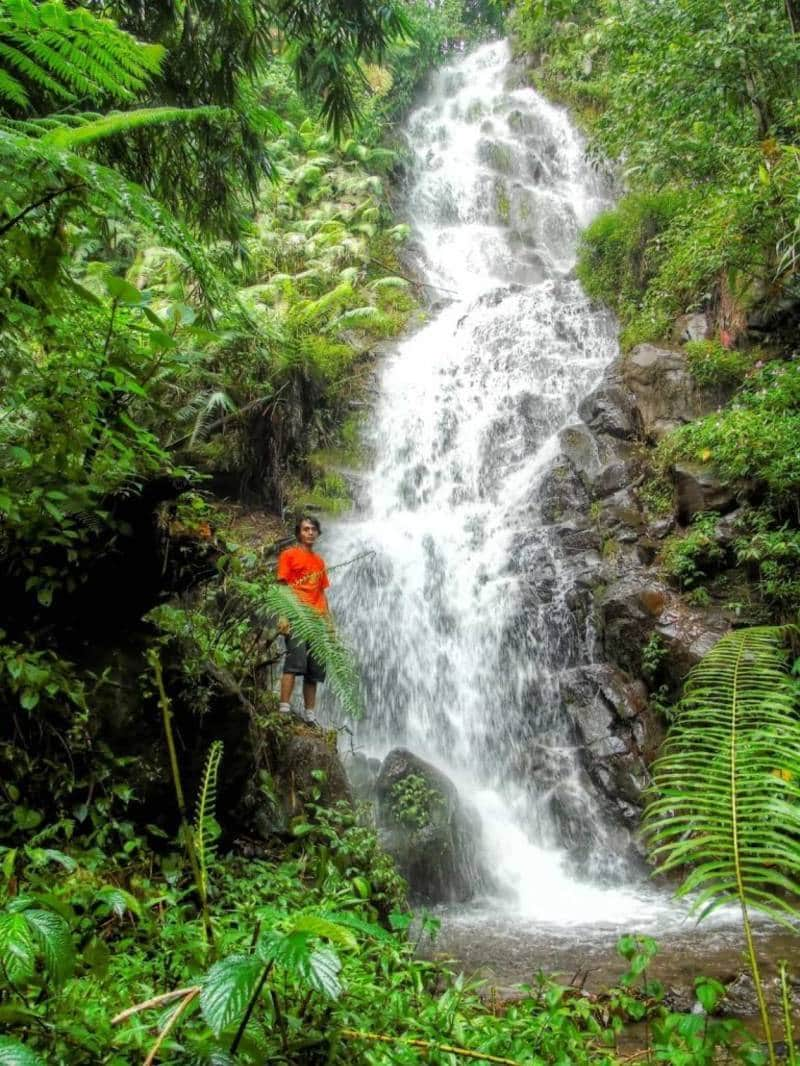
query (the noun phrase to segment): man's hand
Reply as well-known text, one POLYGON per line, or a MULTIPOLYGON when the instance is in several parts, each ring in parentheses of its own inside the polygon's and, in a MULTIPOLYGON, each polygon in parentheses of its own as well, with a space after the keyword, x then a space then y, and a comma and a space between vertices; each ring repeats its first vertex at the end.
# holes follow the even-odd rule
POLYGON ((290 621, 284 616, 278 617, 277 628, 278 633, 285 636, 291 633, 290 621))

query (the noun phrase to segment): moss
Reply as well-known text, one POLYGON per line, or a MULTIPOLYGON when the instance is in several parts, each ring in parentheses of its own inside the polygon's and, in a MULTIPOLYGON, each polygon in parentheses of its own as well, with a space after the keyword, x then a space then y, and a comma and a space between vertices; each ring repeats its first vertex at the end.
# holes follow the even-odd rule
POLYGON ((495 182, 495 206, 497 215, 502 224, 508 225, 510 218, 510 201, 505 181, 498 178, 495 182))

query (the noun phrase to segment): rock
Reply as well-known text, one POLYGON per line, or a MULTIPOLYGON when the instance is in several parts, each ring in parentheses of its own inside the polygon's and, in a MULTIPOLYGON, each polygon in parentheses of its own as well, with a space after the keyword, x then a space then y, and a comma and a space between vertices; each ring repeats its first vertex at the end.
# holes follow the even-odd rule
POLYGON ((561 692, 566 710, 572 721, 573 728, 587 774, 604 795, 606 804, 629 829, 635 829, 641 816, 642 792, 649 782, 647 765, 663 735, 663 727, 648 707, 645 687, 607 662, 568 670, 561 679, 561 692))
POLYGON ((710 339, 713 335, 713 328, 709 316, 704 313, 696 312, 680 316, 675 322, 673 328, 673 339, 678 343, 710 339))
POLYGON ((600 599, 599 608, 602 625, 602 638, 606 657, 635 676, 641 672, 641 648, 645 644, 668 600, 669 591, 665 585, 644 571, 639 570, 630 572, 606 589, 600 599))
POLYGON ((578 412, 583 421, 596 433, 608 435, 625 440, 635 439, 642 431, 642 420, 633 396, 627 389, 613 381, 607 381, 588 395, 579 405, 578 412))
POLYGON ((539 499, 543 517, 546 522, 557 522, 568 516, 585 513, 589 505, 589 495, 580 477, 569 460, 563 459, 554 466, 544 477, 539 487, 539 499))
POLYGON ((619 460, 605 465, 591 483, 591 494, 596 499, 606 498, 622 489, 629 487, 639 476, 639 464, 634 460, 619 460))
POLYGON ((686 525, 695 514, 707 511, 728 512, 736 506, 736 495, 734 489, 722 481, 716 473, 714 467, 708 464, 684 461, 676 464, 673 468, 673 476, 676 486, 677 508, 679 520, 686 525))
POLYGON ((406 749, 398 748, 389 752, 384 761, 376 785, 379 821, 383 846, 395 859, 399 870, 408 882, 412 896, 427 903, 468 901, 487 881, 481 865, 481 826, 478 814, 460 799, 455 785, 443 772, 406 749), (410 782, 404 795, 403 782, 410 782))
POLYGON ((305 801, 317 793, 316 803, 331 808, 340 802, 352 803, 350 785, 336 747, 335 734, 327 734, 318 727, 292 723, 287 736, 276 754, 272 775, 286 824, 303 811, 305 801))
POLYGON ((381 764, 379 759, 369 758, 361 752, 353 752, 349 757, 345 756, 345 767, 348 779, 354 794, 360 801, 373 801, 381 764))
POLYGON ((644 431, 648 436, 657 440, 673 429, 715 409, 727 401, 732 392, 732 387, 717 386, 699 387, 688 369, 687 357, 684 352, 661 348, 648 344, 641 344, 632 349, 621 363, 621 380, 633 395, 642 418, 644 431))
POLYGON ((600 472, 603 465, 597 440, 583 423, 568 426, 559 433, 559 445, 561 453, 570 463, 585 485, 600 472))
POLYGON ((666 666, 673 682, 672 686, 676 691, 688 673, 730 628, 722 612, 715 610, 700 610, 692 607, 678 595, 673 593, 669 597, 654 626, 654 630, 662 639, 667 650, 666 666))

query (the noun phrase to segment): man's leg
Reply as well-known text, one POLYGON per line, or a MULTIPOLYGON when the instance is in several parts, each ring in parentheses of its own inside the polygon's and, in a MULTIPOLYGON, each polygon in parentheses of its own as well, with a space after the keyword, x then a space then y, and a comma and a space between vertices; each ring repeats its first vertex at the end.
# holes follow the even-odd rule
POLYGON ((290 704, 292 694, 294 689, 295 679, 295 675, 291 673, 283 673, 281 677, 280 686, 280 704, 290 704))
POLYGON ((317 683, 313 681, 304 680, 303 687, 303 694, 305 710, 313 712, 315 709, 316 701, 317 683))

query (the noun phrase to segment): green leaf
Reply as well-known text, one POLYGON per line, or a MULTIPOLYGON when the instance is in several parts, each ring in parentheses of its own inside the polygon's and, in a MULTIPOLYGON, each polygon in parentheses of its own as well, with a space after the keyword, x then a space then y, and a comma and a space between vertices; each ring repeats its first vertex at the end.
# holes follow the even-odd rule
POLYGON ((330 917, 326 917, 316 914, 302 914, 294 917, 291 923, 292 931, 301 932, 329 940, 340 947, 352 950, 358 947, 358 941, 353 934, 340 923, 330 917))
POLYGON ((232 955, 213 965, 205 976, 200 997, 200 1004, 202 1015, 216 1037, 241 1017, 254 992, 265 964, 256 956, 232 955))
POLYGON ((31 927, 43 954, 46 968, 56 986, 62 985, 73 972, 75 964, 75 954, 73 940, 68 924, 61 916, 49 911, 38 909, 31 909, 21 912, 31 927))
POLYGON ((132 305, 138 305, 144 302, 143 293, 135 286, 123 278, 114 275, 110 275, 105 278, 105 286, 110 295, 116 300, 122 303, 132 305))
POLYGON ((23 913, 6 913, 0 914, 0 961, 2 969, 11 981, 15 984, 27 981, 34 974, 36 958, 36 947, 30 926, 23 913))
POLYGON ((341 995, 341 985, 338 978, 341 967, 341 963, 335 952, 329 948, 318 948, 310 954, 308 961, 306 980, 311 987, 334 999, 341 995))
POLYGON ((32 1050, 13 1038, 5 1036, 0 1036, 0 1066, 44 1066, 43 1060, 32 1050))
POLYGON ((744 628, 725 635, 691 672, 665 745, 654 765, 654 790, 645 818, 645 834, 661 871, 690 867, 679 893, 692 895, 692 908, 703 917, 727 901, 737 900, 789 925, 799 914, 800 885, 800 721, 797 714, 798 688, 788 669, 787 637, 798 631, 792 626, 744 628))

